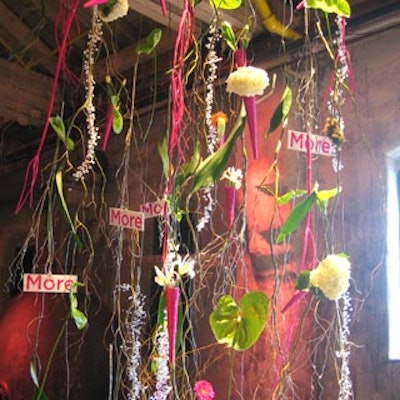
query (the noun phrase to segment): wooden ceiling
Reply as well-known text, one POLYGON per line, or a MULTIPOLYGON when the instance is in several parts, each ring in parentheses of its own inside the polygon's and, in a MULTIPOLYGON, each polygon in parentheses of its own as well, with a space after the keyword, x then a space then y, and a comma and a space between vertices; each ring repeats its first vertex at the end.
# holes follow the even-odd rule
MULTIPOLYGON (((57 64, 57 40, 55 32, 60 33, 60 4, 70 4, 73 0, 0 0, 0 71, 1 75, 0 98, 0 169, 8 159, 18 159, 18 152, 26 145, 38 138, 38 131, 44 122, 48 101, 57 64), (20 128, 25 132, 13 146, 11 139, 20 128), (5 143, 10 144, 7 150, 5 143)), ((158 96, 166 98, 169 86, 168 77, 165 73, 170 67, 176 33, 180 18, 183 0, 167 0, 168 13, 165 17, 161 11, 159 0, 129 0, 130 10, 127 16, 114 22, 103 25, 104 43, 96 67, 95 74, 96 82, 102 82, 106 74, 130 78, 137 59, 135 52, 136 47, 154 28, 163 28, 162 40, 157 48, 157 83, 159 87, 158 96)), ((268 53, 271 58, 277 53, 272 50, 281 46, 281 37, 266 30, 251 0, 244 0, 240 10, 223 12, 220 19, 230 21, 234 29, 239 29, 249 22, 253 23, 253 37, 256 48, 254 53, 261 52, 268 53)), ((83 0, 77 11, 76 21, 73 25, 68 43, 69 47, 66 62, 72 74, 78 78, 82 78, 82 56, 85 49, 91 22, 91 10, 83 7, 83 0)), ((393 18, 393 12, 399 9, 398 0, 351 0, 352 15, 349 21, 349 30, 353 26, 367 26, 377 19, 393 18)), ((267 0, 271 11, 278 19, 298 32, 303 32, 303 12, 294 10, 299 1, 279 0, 267 0)), ((154 60, 149 56, 141 56, 136 99, 139 108, 144 107, 152 100, 149 90, 149 82, 154 78, 154 60)), ((205 31, 210 22, 213 11, 207 0, 202 0, 195 8, 195 30, 199 36, 205 31)), ((61 84, 62 96, 58 90, 58 104, 67 97, 72 97, 80 88, 72 83, 61 84)), ((398 24, 399 14, 394 14, 398 24)))

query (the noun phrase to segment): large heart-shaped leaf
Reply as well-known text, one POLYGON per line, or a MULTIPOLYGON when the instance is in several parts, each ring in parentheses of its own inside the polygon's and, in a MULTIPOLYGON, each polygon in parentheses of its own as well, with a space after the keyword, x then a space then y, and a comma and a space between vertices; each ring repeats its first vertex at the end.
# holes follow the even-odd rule
POLYGON ((351 9, 349 3, 345 0, 306 0, 304 5, 308 8, 319 9, 327 13, 334 13, 340 16, 349 17, 351 13, 351 9))
POLYGON ((220 297, 216 306, 209 319, 210 325, 216 339, 220 343, 225 344, 229 347, 241 351, 250 348, 257 340, 264 328, 268 316, 269 300, 263 292, 253 291, 246 294, 242 297, 238 306, 232 296, 226 295, 220 297))

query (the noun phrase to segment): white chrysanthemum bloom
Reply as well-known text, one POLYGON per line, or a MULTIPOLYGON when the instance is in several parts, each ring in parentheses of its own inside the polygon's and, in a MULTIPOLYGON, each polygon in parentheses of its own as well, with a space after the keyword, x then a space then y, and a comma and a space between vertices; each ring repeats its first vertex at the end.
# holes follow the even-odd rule
POLYGON ((349 287, 350 271, 350 261, 344 256, 332 254, 326 257, 315 269, 310 272, 310 284, 315 287, 319 288, 328 299, 333 300, 337 300, 346 292, 349 287))
POLYGON ((126 16, 129 10, 128 0, 109 0, 109 2, 100 8, 100 17, 102 21, 106 22, 110 22, 114 21, 119 18, 126 16))
POLYGON ((241 169, 237 169, 234 167, 228 167, 223 173, 221 177, 221 181, 222 179, 226 179, 228 180, 230 185, 235 187, 236 190, 240 189, 242 183, 243 177, 243 175, 241 169))
POLYGON ((227 86, 226 90, 230 93, 235 93, 243 97, 249 97, 257 95, 262 95, 265 89, 269 84, 269 80, 268 73, 264 70, 256 67, 250 66, 245 66, 239 67, 236 71, 232 72, 227 79, 227 86))

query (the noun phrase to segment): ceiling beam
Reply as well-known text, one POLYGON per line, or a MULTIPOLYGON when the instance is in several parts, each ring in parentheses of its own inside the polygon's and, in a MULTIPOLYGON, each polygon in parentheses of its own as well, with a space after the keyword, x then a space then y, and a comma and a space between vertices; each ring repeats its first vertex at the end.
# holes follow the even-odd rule
MULTIPOLYGON (((95 80, 99 82, 103 81, 106 75, 108 74, 112 75, 125 72, 133 68, 139 57, 136 53, 137 46, 146 41, 144 39, 136 43, 128 46, 111 55, 96 62, 95 69, 95 80)), ((168 30, 163 30, 161 39, 155 50, 158 55, 166 53, 172 49, 175 41, 175 32, 168 30)), ((153 57, 153 53, 149 55, 143 54, 139 56, 141 61, 145 61, 153 57)))
MULTIPOLYGON (((26 42, 29 37, 30 41, 23 50, 24 51, 29 48, 29 55, 35 55, 36 58, 41 59, 40 65, 41 63, 45 69, 53 75, 56 68, 56 60, 52 51, 38 38, 32 38, 32 30, 27 26, 2 2, 0 2, 0 24, 3 30, 6 30, 10 36, 14 39, 14 41, 20 44, 26 42)), ((16 50, 16 43, 12 43, 13 50, 16 50)))
MULTIPOLYGON (((5 121, 15 120, 21 125, 40 125, 44 123, 49 101, 49 94, 52 88, 53 79, 33 71, 25 70, 15 63, 0 59, 0 75, 2 78, 2 83, 0 101, 0 118, 4 118, 5 121)), ((59 99, 56 99, 56 105, 53 109, 56 111, 60 104, 59 99)))
MULTIPOLYGON (((129 5, 131 9, 144 16, 160 24, 173 30, 177 30, 181 16, 183 0, 166 0, 168 12, 167 16, 164 16, 161 10, 160 1, 158 0, 129 0, 129 5)), ((196 26, 195 27, 196 31, 201 31, 201 25, 209 25, 212 21, 215 11, 210 5, 208 1, 203 1, 195 7, 196 26)), ((234 30, 242 29, 247 22, 247 16, 242 7, 240 9, 227 12, 222 10, 218 10, 219 18, 220 20, 230 22, 234 30)))

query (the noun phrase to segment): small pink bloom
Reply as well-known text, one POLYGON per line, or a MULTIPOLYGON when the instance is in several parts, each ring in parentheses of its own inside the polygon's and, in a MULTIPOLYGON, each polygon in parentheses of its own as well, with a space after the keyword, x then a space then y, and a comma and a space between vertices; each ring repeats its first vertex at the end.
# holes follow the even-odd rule
POLYGON ((195 383, 194 387, 194 391, 196 395, 197 400, 210 400, 214 399, 215 394, 212 386, 211 383, 206 380, 200 380, 195 383))

